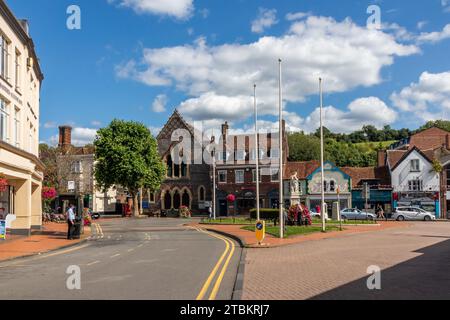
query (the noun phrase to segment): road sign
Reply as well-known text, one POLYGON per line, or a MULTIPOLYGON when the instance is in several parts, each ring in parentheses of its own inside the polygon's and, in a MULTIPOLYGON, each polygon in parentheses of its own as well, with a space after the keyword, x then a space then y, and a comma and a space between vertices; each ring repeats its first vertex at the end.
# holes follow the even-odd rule
POLYGON ((257 221, 255 227, 255 234, 259 244, 261 244, 265 237, 265 221, 257 221))
POLYGON ((6 240, 6 221, 4 220, 0 220, 0 239, 6 240))

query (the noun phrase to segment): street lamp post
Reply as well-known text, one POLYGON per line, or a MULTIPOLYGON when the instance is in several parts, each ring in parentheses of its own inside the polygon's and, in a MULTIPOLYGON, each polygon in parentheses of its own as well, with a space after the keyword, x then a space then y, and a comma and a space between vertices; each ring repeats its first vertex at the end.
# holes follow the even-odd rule
POLYGON ((259 191, 259 154, 258 133, 258 127, 257 123, 258 115, 257 111, 256 90, 256 84, 254 84, 254 102, 255 124, 255 152, 256 174, 256 212, 257 210, 256 218, 258 222, 260 219, 260 205, 259 201, 260 197, 259 191))

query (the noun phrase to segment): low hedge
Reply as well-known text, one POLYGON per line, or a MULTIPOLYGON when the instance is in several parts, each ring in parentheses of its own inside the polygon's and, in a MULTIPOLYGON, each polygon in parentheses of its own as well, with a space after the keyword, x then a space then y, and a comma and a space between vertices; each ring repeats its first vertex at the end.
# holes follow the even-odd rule
MULTIPOLYGON (((266 209, 262 208, 261 210, 260 208, 260 219, 265 220, 270 220, 277 221, 279 218, 279 209, 266 209)), ((251 209, 250 212, 250 216, 252 219, 256 219, 256 213, 257 215, 256 209, 251 209)))

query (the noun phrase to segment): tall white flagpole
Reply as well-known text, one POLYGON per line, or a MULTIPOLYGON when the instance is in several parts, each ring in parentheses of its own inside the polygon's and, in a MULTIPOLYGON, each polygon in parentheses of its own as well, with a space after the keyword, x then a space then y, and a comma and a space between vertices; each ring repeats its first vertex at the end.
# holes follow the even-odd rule
POLYGON ((320 136, 321 144, 320 142, 321 148, 321 208, 322 228, 322 232, 326 232, 325 207, 325 194, 324 183, 325 179, 324 174, 324 147, 323 124, 323 99, 322 78, 319 78, 320 103, 320 136))
POLYGON ((260 184, 259 177, 259 154, 258 133, 258 127, 257 123, 258 117, 257 107, 256 92, 256 84, 254 84, 254 102, 255 124, 255 152, 256 174, 256 201, 257 219, 259 222, 260 218, 260 195, 259 182, 260 184))
POLYGON ((279 204, 280 214, 279 212, 280 218, 280 238, 283 239, 284 237, 284 211, 283 182, 283 117, 282 110, 283 112, 282 99, 282 61, 283 60, 279 59, 279 173, 278 171, 279 179, 279 204))
MULTIPOLYGON (((213 154, 213 160, 212 158, 213 164, 213 199, 212 203, 213 211, 213 219, 216 220, 216 161, 215 156, 216 158, 216 150, 214 145, 213 154)), ((213 131, 210 132, 212 132, 211 139, 213 136, 213 131)))

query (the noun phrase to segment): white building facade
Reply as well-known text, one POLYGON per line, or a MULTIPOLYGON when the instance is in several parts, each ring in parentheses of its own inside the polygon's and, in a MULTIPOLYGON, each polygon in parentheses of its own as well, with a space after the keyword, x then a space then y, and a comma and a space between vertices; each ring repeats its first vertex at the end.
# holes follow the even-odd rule
POLYGON ((420 206, 429 211, 435 212, 438 217, 440 216, 439 194, 440 190, 440 176, 434 169, 432 159, 417 148, 413 148, 404 154, 402 158, 393 166, 390 166, 391 177, 394 196, 394 207, 415 205, 420 206))
POLYGON ((35 51, 33 42, 29 35, 27 21, 17 20, 3 0, 0 3, 0 176, 6 179, 8 184, 7 189, 0 193, 0 215, 15 214, 17 219, 12 223, 12 233, 29 235, 32 228, 41 228, 42 222, 42 208, 41 195, 44 165, 38 158, 40 99, 40 90, 43 77, 35 51))

